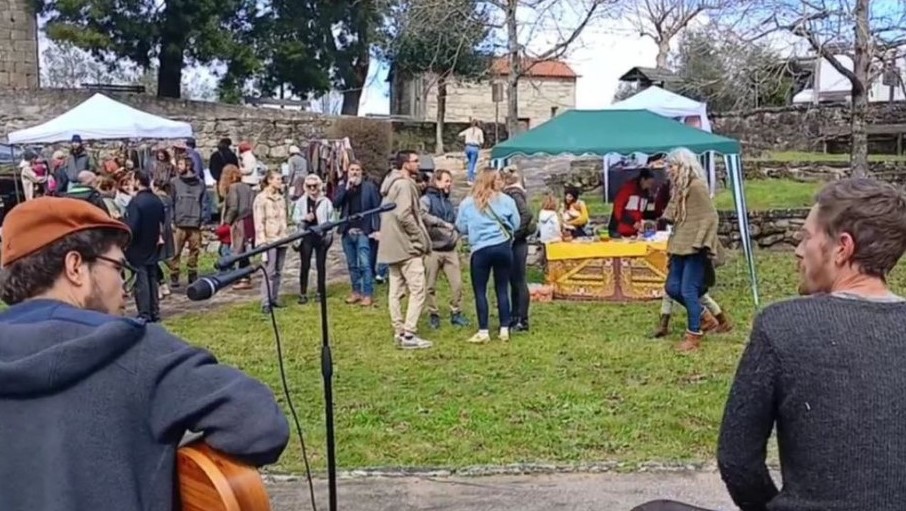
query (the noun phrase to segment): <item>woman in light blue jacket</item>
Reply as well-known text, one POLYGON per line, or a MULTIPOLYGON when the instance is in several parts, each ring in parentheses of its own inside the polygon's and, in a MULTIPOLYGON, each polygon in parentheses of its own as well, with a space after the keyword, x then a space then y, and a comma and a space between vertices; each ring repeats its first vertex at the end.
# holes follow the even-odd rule
POLYGON ((487 296, 487 286, 492 270, 493 272, 500 324, 500 340, 509 341, 510 308, 508 292, 509 277, 513 262, 511 246, 514 232, 521 222, 515 200, 501 192, 504 180, 496 170, 488 169, 479 173, 471 194, 460 203, 456 224, 457 230, 468 239, 471 252, 470 274, 476 305, 480 331, 468 340, 473 343, 483 343, 489 341, 489 306, 487 296))

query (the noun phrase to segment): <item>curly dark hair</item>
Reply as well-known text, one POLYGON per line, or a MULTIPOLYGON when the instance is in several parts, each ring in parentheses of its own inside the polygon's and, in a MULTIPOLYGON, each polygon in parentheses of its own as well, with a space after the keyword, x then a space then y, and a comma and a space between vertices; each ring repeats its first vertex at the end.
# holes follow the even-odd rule
POLYGON ((0 271, 0 299, 8 305, 14 305, 41 294, 49 290, 64 271, 64 259, 69 252, 78 252, 86 262, 92 263, 116 245, 124 249, 130 237, 122 230, 106 228, 85 230, 68 235, 54 242, 37 252, 17 260, 0 271))

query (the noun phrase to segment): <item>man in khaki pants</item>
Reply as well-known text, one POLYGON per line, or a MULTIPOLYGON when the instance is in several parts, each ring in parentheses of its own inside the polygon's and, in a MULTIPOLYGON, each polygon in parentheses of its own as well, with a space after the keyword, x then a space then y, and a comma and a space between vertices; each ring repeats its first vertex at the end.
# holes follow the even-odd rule
POLYGON ((469 322, 462 313, 461 307, 462 299, 462 288, 461 267, 458 246, 460 236, 455 228, 456 210, 449 198, 453 182, 451 172, 441 169, 434 174, 433 183, 429 184, 420 201, 422 215, 432 243, 432 251, 426 258, 427 288, 427 302, 431 328, 438 329, 441 323, 436 294, 437 281, 440 271, 444 272, 451 288, 451 324, 460 327, 468 326, 469 322))
POLYGON ((379 237, 378 262, 389 265, 389 307, 396 344, 403 349, 422 349, 431 347, 432 343, 416 336, 418 321, 425 304, 426 292, 424 257, 431 252, 431 242, 420 211, 419 194, 415 179, 419 171, 419 157, 414 151, 402 151, 397 154, 396 167, 385 179, 381 187, 382 204, 393 203, 397 206, 391 211, 382 214, 379 237), (407 291, 409 296, 407 310, 404 321, 401 301, 407 291))

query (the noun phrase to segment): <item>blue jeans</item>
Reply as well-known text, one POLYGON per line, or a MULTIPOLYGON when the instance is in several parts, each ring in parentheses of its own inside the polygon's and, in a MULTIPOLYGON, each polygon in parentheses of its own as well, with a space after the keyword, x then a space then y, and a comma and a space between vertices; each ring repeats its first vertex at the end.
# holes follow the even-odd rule
POLYGON ((474 182, 479 154, 479 147, 475 145, 465 145, 465 153, 467 160, 467 178, 469 182, 474 182))
POLYGON ((368 298, 373 297, 374 281, 371 266, 371 248, 370 239, 363 233, 347 233, 342 236, 342 244, 348 267, 352 288, 352 292, 368 298))
POLYGON ((707 261, 707 255, 702 252, 691 255, 671 255, 669 265, 665 288, 666 293, 674 300, 683 305, 687 312, 687 330, 694 333, 701 333, 701 321, 702 307, 700 299, 707 291, 705 284, 705 273, 707 261))
POLYGON ((389 265, 382 263, 377 263, 378 241, 372 239, 370 240, 371 252, 371 268, 375 278, 379 277, 385 280, 388 280, 389 270, 389 265))
POLYGON ((472 253, 471 257, 470 272, 480 330, 488 330, 489 318, 489 305, 487 295, 487 285, 493 269, 494 283, 498 309, 498 313, 501 327, 510 327, 510 301, 508 292, 510 276, 513 263, 513 253, 509 241, 500 244, 483 248, 472 253))

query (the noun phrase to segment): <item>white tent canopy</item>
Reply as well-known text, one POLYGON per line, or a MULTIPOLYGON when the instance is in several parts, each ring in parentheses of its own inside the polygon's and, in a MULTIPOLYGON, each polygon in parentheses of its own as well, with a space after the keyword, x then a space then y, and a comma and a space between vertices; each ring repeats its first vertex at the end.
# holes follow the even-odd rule
POLYGON ((647 110, 662 116, 677 119, 682 122, 689 117, 698 118, 700 129, 709 132, 713 131, 707 113, 707 104, 699 102, 656 86, 651 86, 624 100, 610 105, 608 109, 629 110, 647 110))
POLYGON ((118 102, 102 94, 96 94, 67 112, 40 125, 10 133, 8 137, 9 144, 40 144, 70 141, 73 135, 78 135, 84 140, 137 139, 167 139, 188 138, 193 136, 193 130, 189 123, 171 120, 150 114, 118 102))

